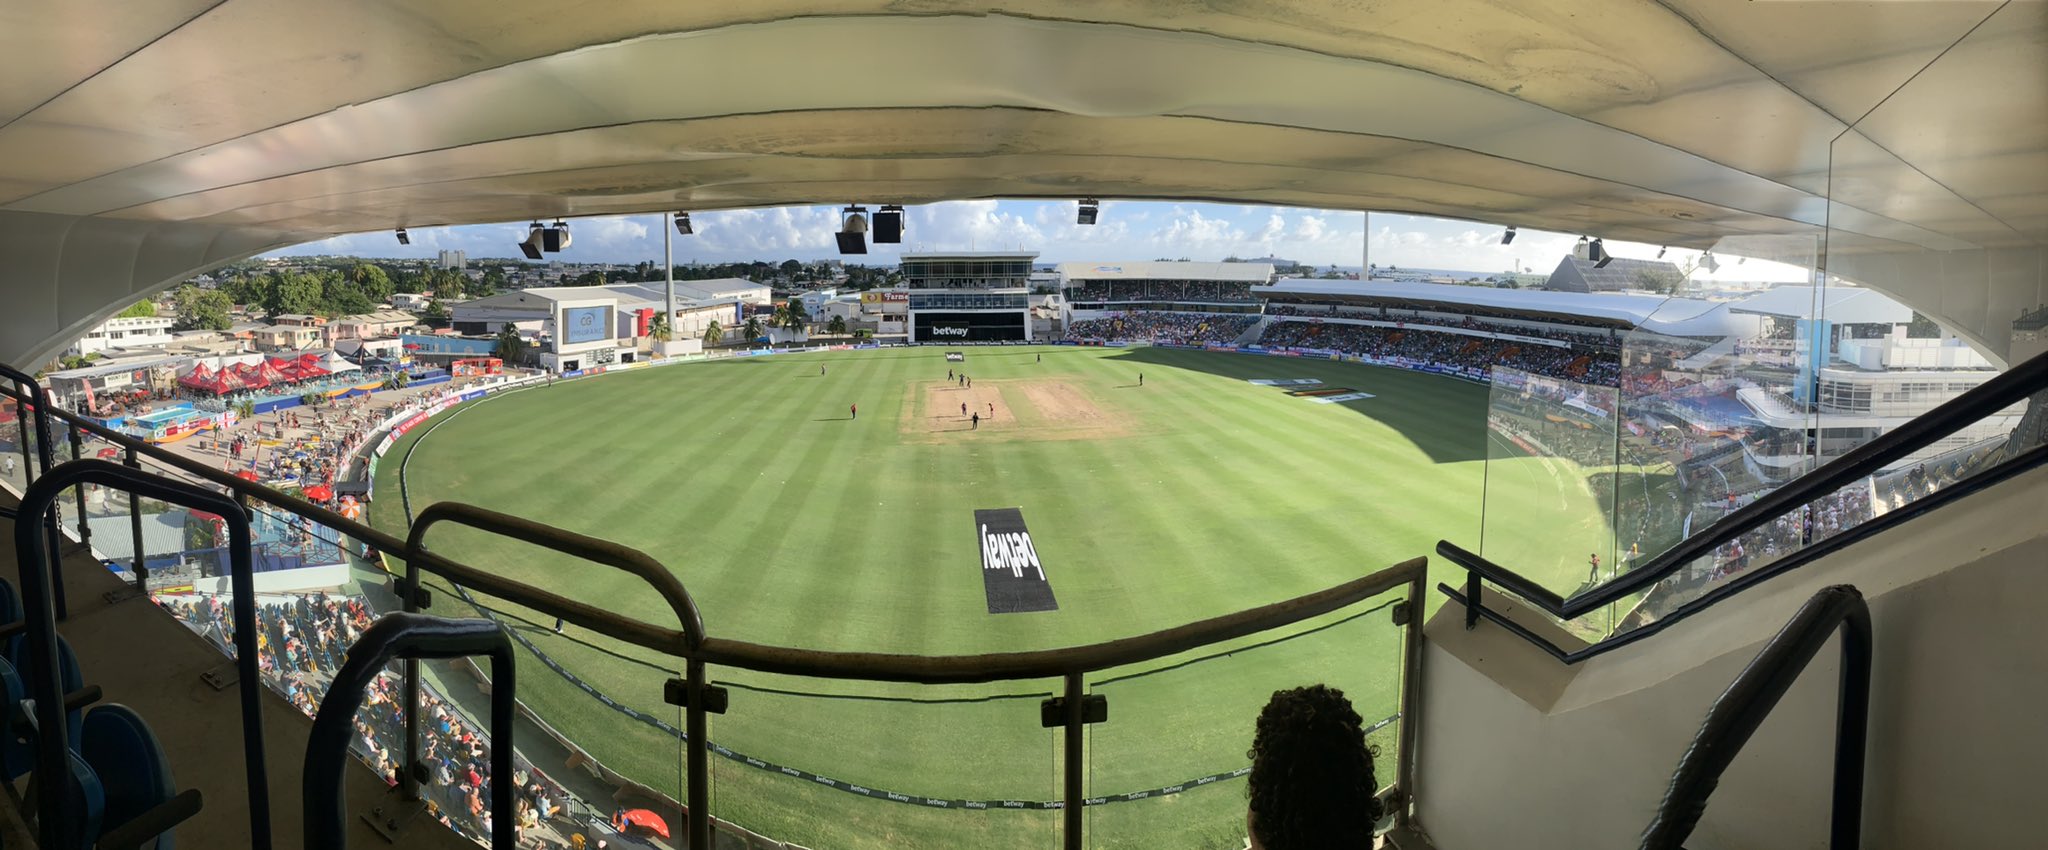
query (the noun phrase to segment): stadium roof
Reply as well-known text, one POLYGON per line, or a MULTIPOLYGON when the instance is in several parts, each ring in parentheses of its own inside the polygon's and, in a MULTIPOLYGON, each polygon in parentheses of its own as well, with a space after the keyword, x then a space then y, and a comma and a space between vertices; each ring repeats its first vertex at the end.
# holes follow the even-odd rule
POLYGON ((1058 273, 1068 280, 1182 280, 1265 283, 1272 279, 1274 266, 1266 263, 1138 261, 1110 263, 1076 262, 1062 263, 1057 266, 1058 273))
POLYGON ((1324 280, 1285 278, 1268 287, 1253 287, 1252 294, 1276 300, 1336 301, 1363 304, 1438 305, 1461 312, 1491 311, 1496 313, 1645 330, 1677 336, 1719 336, 1742 331, 1741 323, 1729 321, 1725 304, 1692 299, 1617 293, 1582 293, 1393 281, 1324 280))
POLYGON ((1764 315, 1783 318, 1820 318, 1837 324, 1904 324, 1912 321, 1913 310, 1882 293, 1868 289, 1848 287, 1829 287, 1818 289, 1804 285, 1789 285, 1775 288, 1730 305, 1731 312, 1764 315))
MULTIPOLYGON (((554 302, 609 298, 615 298, 624 305, 659 304, 665 300, 664 283, 633 282, 594 286, 536 287, 502 292, 456 305, 470 310, 521 309, 550 309, 554 302)), ((736 300, 735 289, 768 289, 768 285, 734 278, 674 282, 679 305, 685 306, 709 303, 730 303, 736 300)))
MULTIPOLYGON (((1072 0, 778 0, 769 4, 638 0, 577 4, 508 0, 282 3, 261 0, 12 0, 0 11, 0 296, 0 360, 35 361, 137 296, 235 258, 330 235, 433 225, 810 203, 904 204, 975 198, 1170 199, 1406 212, 1705 249, 1730 238, 1827 235, 1831 253, 2038 246, 2048 234, 2048 17, 2037 3, 1728 3, 1721 0, 1565 0, 1533 5, 1477 0, 1387 0, 1377 3, 1091 3, 1072 0)), ((1963 323, 2009 335, 2010 313, 2001 297, 1957 300, 1963 323)))
POLYGON ((1613 292, 1648 288, 1637 279, 1639 274, 1646 272, 1667 274, 1677 281, 1681 273, 1676 265, 1667 261, 1611 258, 1605 267, 1597 267, 1593 261, 1574 255, 1566 255, 1546 280, 1544 289, 1571 292, 1613 292))

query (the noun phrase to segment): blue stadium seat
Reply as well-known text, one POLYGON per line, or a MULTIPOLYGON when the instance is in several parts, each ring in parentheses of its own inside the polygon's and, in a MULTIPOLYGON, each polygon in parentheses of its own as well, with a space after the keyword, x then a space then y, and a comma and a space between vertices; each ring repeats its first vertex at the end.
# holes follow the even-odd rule
MULTIPOLYGON (((28 697, 28 677, 23 664, 28 651, 26 636, 16 636, 7 642, 5 657, 0 662, 0 691, 4 691, 10 716, 28 697)), ((34 769, 34 752, 30 745, 9 734, 0 743, 0 769, 10 781, 34 769)), ((58 640, 61 685, 64 693, 70 694, 84 687, 82 671, 68 643, 60 636, 58 640)), ((67 737, 74 752, 79 748, 83 731, 81 712, 75 709, 67 714, 67 737)))
MULTIPOLYGON (((150 727, 136 712, 121 704, 108 704, 93 708, 84 718, 83 746, 77 752, 96 777, 103 793, 103 812, 99 817, 101 830, 114 830, 175 796, 177 791, 167 759, 150 727)), ((173 850, 173 833, 166 832, 141 845, 141 850, 173 850)))

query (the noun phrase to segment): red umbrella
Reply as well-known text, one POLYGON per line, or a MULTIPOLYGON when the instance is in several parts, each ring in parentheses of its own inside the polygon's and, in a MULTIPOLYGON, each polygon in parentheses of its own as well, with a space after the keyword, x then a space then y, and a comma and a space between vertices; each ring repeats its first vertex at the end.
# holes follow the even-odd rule
POLYGON ((323 502, 331 500, 334 494, 331 486, 324 484, 316 484, 306 488, 303 492, 307 499, 317 502, 323 502))
POLYGON ((623 816, 628 828, 621 831, 631 832, 636 829, 657 835, 665 840, 670 838, 669 828, 662 817, 651 811, 644 809, 632 809, 626 811, 623 816))
POLYGON ((111 459, 117 457, 120 453, 118 449, 111 447, 107 447, 99 449, 96 456, 101 459, 111 459))
POLYGON ((261 478, 259 474, 252 470, 244 469, 236 473, 237 477, 250 482, 260 482, 261 478))

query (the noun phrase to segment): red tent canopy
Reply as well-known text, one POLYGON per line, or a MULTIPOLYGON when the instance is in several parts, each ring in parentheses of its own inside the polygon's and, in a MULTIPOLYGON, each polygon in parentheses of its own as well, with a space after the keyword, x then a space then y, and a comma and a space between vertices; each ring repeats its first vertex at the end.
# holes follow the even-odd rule
POLYGON ((246 469, 236 472, 236 477, 252 482, 260 482, 261 478, 259 474, 252 470, 246 469))
POLYGON ((323 502, 331 500, 334 494, 331 486, 324 484, 316 484, 305 488, 303 492, 307 499, 317 502, 323 502))

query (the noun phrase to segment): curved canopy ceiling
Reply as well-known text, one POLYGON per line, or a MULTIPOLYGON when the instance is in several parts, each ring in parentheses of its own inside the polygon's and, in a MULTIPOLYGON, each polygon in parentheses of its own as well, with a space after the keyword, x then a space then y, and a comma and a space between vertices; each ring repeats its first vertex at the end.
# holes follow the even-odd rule
POLYGON ((1108 197, 1206 199, 1433 214, 1703 248, 1726 236, 1838 230, 1936 250, 2038 241, 2048 234, 2048 3, 1730 3, 1713 0, 1396 0, 1367 4, 1290 0, 1229 3, 1018 0, 991 5, 925 0, 541 3, 500 0, 153 0, 12 0, 0 8, 0 210, 246 228, 305 235, 557 216, 824 202, 912 203, 973 197, 1108 197), (1889 105, 1860 127, 1867 148, 1836 140, 1944 52, 1942 97, 1966 96, 1970 113, 1996 130, 1958 138, 1889 105), (1828 205, 1831 155, 1839 200, 1828 205))

